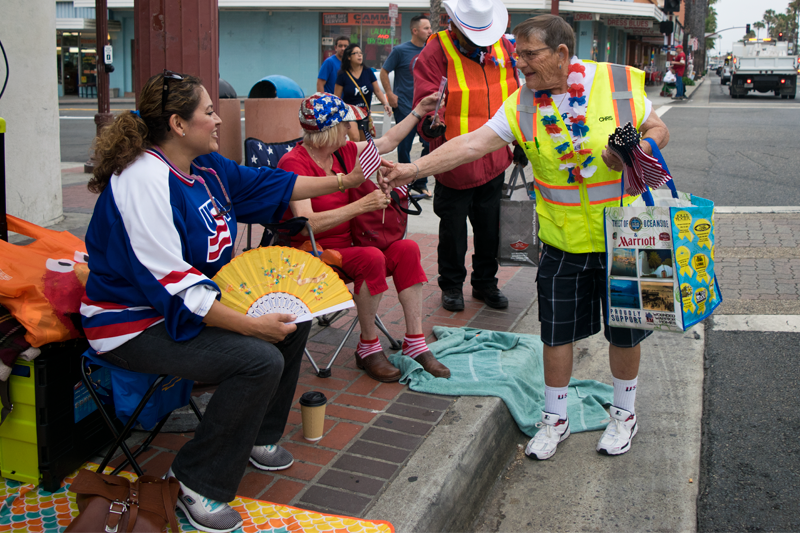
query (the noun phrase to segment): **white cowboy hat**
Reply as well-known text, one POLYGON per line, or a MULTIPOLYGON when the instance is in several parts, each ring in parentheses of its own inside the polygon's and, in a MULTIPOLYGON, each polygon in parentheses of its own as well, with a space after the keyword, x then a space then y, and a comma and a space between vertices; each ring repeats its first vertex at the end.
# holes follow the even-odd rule
POLYGON ((506 31, 508 23, 508 12, 501 0, 443 0, 443 4, 451 20, 468 39, 478 46, 490 46, 499 41, 506 31))

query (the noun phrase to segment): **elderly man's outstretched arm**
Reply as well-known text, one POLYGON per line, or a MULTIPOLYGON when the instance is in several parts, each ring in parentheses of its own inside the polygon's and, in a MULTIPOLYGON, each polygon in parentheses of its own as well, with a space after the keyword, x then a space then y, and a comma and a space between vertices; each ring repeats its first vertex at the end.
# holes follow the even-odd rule
POLYGON ((395 187, 410 183, 420 176, 428 176, 445 172, 459 166, 476 160, 509 144, 501 138, 488 126, 483 126, 476 130, 448 141, 428 155, 409 164, 398 164, 381 179, 381 186, 386 192, 395 187))

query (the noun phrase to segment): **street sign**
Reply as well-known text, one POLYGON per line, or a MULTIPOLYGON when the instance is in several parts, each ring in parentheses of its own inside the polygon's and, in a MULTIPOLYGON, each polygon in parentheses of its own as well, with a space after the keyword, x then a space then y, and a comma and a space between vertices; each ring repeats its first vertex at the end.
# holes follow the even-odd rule
POLYGON ((399 6, 396 4, 390 3, 389 6, 389 17, 392 18, 397 18, 399 6))
POLYGON ((103 49, 104 51, 104 64, 111 64, 113 61, 113 55, 112 46, 110 45, 105 45, 103 49))

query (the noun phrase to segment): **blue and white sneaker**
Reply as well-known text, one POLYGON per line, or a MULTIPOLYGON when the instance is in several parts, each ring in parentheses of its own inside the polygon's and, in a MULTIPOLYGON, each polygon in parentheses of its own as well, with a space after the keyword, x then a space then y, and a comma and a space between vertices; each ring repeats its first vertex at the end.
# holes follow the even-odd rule
POLYGON ((532 459, 541 460, 547 460, 554 455, 558 444, 566 439, 570 434, 569 419, 560 419, 557 414, 542 412, 542 421, 535 426, 541 428, 536 434, 528 443, 525 450, 525 455, 532 459))
POLYGON ((271 471, 287 469, 293 464, 293 458, 290 452, 284 448, 278 445, 261 445, 259 446, 254 446, 251 452, 249 460, 252 465, 261 470, 271 471))
MULTIPOLYGON (((189 488, 180 481, 180 491, 176 506, 181 510, 192 525, 199 530, 210 533, 227 533, 239 529, 243 524, 243 520, 240 514, 227 503, 214 500, 203 496, 189 488)), ((175 477, 171 468, 165 477, 175 477)))
POLYGON ((635 414, 612 405, 610 408, 610 416, 609 423, 597 445, 597 452, 606 455, 619 455, 629 451, 632 438, 638 433, 638 420, 635 414))

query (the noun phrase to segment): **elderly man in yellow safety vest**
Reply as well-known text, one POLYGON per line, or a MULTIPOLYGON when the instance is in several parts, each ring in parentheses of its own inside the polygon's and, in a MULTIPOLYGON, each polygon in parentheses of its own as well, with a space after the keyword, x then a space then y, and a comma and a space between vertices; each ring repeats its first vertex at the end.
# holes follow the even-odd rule
MULTIPOLYGON (((571 26, 558 16, 542 15, 525 21, 515 28, 517 66, 525 76, 525 85, 509 97, 486 126, 451 140, 414 164, 397 165, 384 179, 383 187, 405 184, 417 174, 435 174, 477 159, 516 140, 532 163, 536 192, 536 207, 540 223, 539 236, 543 246, 537 281, 539 309, 544 347, 545 401, 541 428, 528 444, 525 453, 533 459, 548 459, 570 432, 567 411, 567 388, 572 371, 574 341, 599 333, 606 300, 605 275, 604 208, 634 201, 621 193, 623 162, 605 147, 609 136, 619 126, 631 122, 642 135, 665 147, 670 134, 646 97, 643 72, 632 67, 581 60, 574 56, 575 36, 571 26)), ((627 452, 638 428, 634 406, 640 358, 640 342, 651 333, 646 331, 605 326, 604 333, 609 343, 609 359, 615 386, 610 421, 596 448, 599 453, 617 455, 627 452)), ((652 154, 650 143, 641 141, 642 151, 652 154)))

